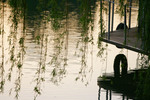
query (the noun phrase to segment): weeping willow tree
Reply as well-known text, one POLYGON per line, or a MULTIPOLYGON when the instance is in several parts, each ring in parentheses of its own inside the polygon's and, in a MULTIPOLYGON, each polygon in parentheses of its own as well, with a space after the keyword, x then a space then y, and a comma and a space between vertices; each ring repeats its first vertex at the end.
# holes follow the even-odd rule
POLYGON ((142 38, 143 44, 143 49, 147 51, 148 52, 150 52, 150 42, 149 44, 150 40, 150 27, 149 29, 150 25, 150 14, 149 9, 150 11, 150 7, 149 4, 150 6, 150 1, 148 0, 139 0, 139 21, 138 19, 139 23, 138 21, 139 25, 139 29, 140 37, 142 38))
POLYGON ((149 29, 150 25, 150 1, 148 0, 139 0, 139 14, 138 18, 139 34, 140 39, 141 37, 142 43, 142 47, 147 53, 148 51, 148 56, 146 60, 144 60, 145 58, 146 57, 142 57, 142 59, 144 62, 143 61, 142 67, 148 67, 148 70, 144 73, 146 74, 140 73, 141 75, 140 74, 140 79, 137 89, 136 93, 137 95, 138 100, 149 100, 150 98, 150 94, 149 96, 150 90, 150 62, 149 64, 150 60, 150 27, 149 29))

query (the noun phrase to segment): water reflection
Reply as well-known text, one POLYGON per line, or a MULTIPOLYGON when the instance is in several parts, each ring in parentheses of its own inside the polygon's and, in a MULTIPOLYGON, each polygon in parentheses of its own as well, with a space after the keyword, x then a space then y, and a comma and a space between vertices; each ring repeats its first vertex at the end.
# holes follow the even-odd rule
POLYGON ((46 22, 46 11, 44 11, 43 18, 42 22, 41 23, 42 25, 40 34, 37 35, 36 38, 38 42, 37 42, 40 46, 40 53, 39 51, 40 57, 39 62, 37 70, 35 74, 35 78, 34 81, 36 82, 36 86, 34 88, 35 94, 34 99, 36 99, 39 94, 40 96, 42 89, 41 87, 42 85, 43 82, 44 84, 45 78, 46 63, 44 62, 46 62, 47 52, 48 37, 48 35, 44 33, 46 33, 46 29, 45 29, 47 25, 46 22))
POLYGON ((59 16, 54 14, 56 14, 54 8, 51 10, 54 10, 52 14, 50 14, 52 19, 52 23, 51 21, 53 27, 51 27, 55 30, 55 34, 56 34, 54 38, 54 51, 55 51, 53 55, 52 56, 50 63, 50 64, 53 68, 51 74, 51 81, 56 84, 57 84, 65 77, 66 71, 67 62, 68 58, 67 60, 68 50, 68 44, 69 32, 68 28, 69 30, 68 13, 69 15, 68 6, 69 8, 68 3, 68 2, 69 1, 65 0, 64 6, 65 4, 65 6, 63 14, 64 19, 62 20, 63 22, 59 24, 57 21, 61 19, 60 18, 56 18, 59 16), (61 28, 57 25, 64 25, 61 28))
MULTIPOLYGON (((127 59, 129 66, 128 70, 130 70, 140 68, 140 61, 142 57, 141 55, 137 54, 137 55, 135 54, 134 56, 136 56, 133 61, 133 57, 132 58, 130 54, 131 52, 129 51, 124 49, 120 49, 120 52, 119 50, 117 54, 115 47, 114 47, 109 44, 108 43, 106 50, 105 50, 103 55, 107 56, 106 57, 106 61, 105 59, 106 64, 105 64, 106 66, 103 65, 103 73, 98 79, 98 85, 100 89, 99 88, 98 100, 108 100, 112 98, 116 99, 114 100, 118 100, 122 99, 125 100, 130 98, 131 99, 135 99, 135 93, 136 89, 135 86, 137 86, 135 80, 136 82, 139 77, 138 78, 138 74, 136 74, 132 76, 127 78, 121 79, 122 75, 118 80, 114 78, 115 79, 112 79, 113 75, 114 69, 113 69, 116 58, 116 54, 117 55, 117 57, 119 52, 119 56, 120 55, 124 54, 127 58, 127 59), (101 79, 105 81, 101 81, 100 83, 99 79, 101 79), (133 83, 135 82, 135 84, 130 84, 130 82, 133 83), (134 62, 135 64, 131 64, 132 61, 132 63, 134 62), (106 95, 106 97, 103 96, 106 95), (136 75, 136 79, 135 77, 136 75), (110 80, 111 79, 113 80, 110 80)), ((121 67, 121 62, 120 65, 121 67)), ((132 55, 133 56, 133 53, 132 55)))
POLYGON ((14 88, 13 86, 10 90, 10 95, 13 90, 15 93, 15 98, 19 99, 19 93, 21 89, 22 77, 23 73, 22 70, 24 59, 24 57, 26 53, 25 49, 25 45, 26 29, 25 30, 26 22, 26 15, 25 17, 26 9, 26 3, 25 1, 17 2, 13 1, 9 1, 9 3, 13 9, 12 10, 12 15, 11 13, 10 18, 12 22, 10 33, 8 37, 9 45, 10 62, 11 64, 9 69, 8 69, 9 71, 7 75, 9 81, 11 81, 12 77, 12 73, 14 69, 15 66, 16 72, 16 77, 14 83, 14 88), (19 25, 22 27, 20 27, 18 26, 20 21, 21 22, 23 23, 19 25), (22 19, 21 21, 19 18, 20 16, 22 19), (18 29, 19 27, 19 31, 18 33, 18 29))
MULTIPOLYGON (((101 88, 100 86, 98 96, 98 100, 113 100, 114 99, 113 94, 115 94, 111 91, 113 90, 105 90, 101 89, 101 88), (101 93, 105 93, 105 97, 106 95, 105 99, 103 98, 101 99, 101 93)), ((123 94, 120 98, 120 100, 130 100, 128 97, 123 94)))
MULTIPOLYGON (((11 99, 13 98, 4 96, 8 93, 4 91, 4 84, 5 86, 5 90, 12 94, 16 99, 25 100, 33 98, 34 99, 42 99, 46 100, 47 98, 41 96, 49 96, 48 99, 51 98, 57 100, 63 97, 69 100, 73 99, 87 99, 96 99, 97 95, 95 92, 98 88, 96 85, 97 78, 101 72, 112 72, 110 61, 107 60, 113 55, 108 55, 109 50, 114 50, 114 46, 109 46, 112 48, 108 48, 108 45, 99 41, 99 45, 97 50, 97 37, 99 33, 99 1, 95 5, 96 0, 62 0, 61 2, 58 0, 20 0, 22 1, 14 0, 9 0, 5 3, 1 3, 1 16, 2 16, 0 20, 2 24, 1 25, 1 53, 1 77, 0 75, 1 81, 1 92, 5 92, 0 96, 3 98, 11 99), (100 58, 97 57, 97 51, 99 56, 100 58), (73 93, 69 92, 71 91, 76 91, 73 93), (69 94, 72 96, 65 96, 69 94), (29 94, 29 97, 25 96, 29 94)), ((110 54, 113 54, 122 51, 117 49, 118 50, 110 54)))

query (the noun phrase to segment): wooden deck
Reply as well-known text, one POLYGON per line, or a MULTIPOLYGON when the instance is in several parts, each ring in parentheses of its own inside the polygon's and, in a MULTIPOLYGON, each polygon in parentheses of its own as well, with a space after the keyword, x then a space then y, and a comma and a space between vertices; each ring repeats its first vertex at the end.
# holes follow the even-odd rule
POLYGON ((104 37, 103 36, 102 41, 115 45, 119 48, 124 48, 135 51, 136 52, 147 54, 142 48, 142 43, 140 39, 138 39, 138 28, 132 28, 128 30, 127 31, 126 40, 126 44, 124 40, 125 40, 124 30, 118 30, 111 32, 110 33, 110 40, 109 40, 106 38, 108 33, 106 33, 104 37))
MULTIPOLYGON (((131 28, 129 31, 128 29, 127 36, 126 40, 127 39, 126 41, 126 45, 127 45, 137 48, 141 49, 141 42, 137 37, 137 32, 138 34, 137 30, 138 32, 137 28, 131 28)), ((124 43, 124 30, 120 30, 112 32, 110 34, 110 39, 119 43, 125 44, 124 43)))

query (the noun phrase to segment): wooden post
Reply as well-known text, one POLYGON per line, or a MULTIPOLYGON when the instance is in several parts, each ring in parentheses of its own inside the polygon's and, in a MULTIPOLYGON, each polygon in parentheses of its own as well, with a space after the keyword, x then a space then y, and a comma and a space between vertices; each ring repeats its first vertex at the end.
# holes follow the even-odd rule
POLYGON ((130 0, 130 4, 129 9, 130 7, 129 14, 129 30, 131 27, 131 12, 132 4, 132 0, 130 0))
POLYGON ((108 23, 108 40, 110 40, 110 21, 111 9, 111 1, 109 1, 109 10, 108 23))
POLYGON ((124 43, 126 46, 126 35, 127 31, 126 26, 126 5, 124 5, 124 43))
POLYGON ((114 1, 116 0, 113 0, 112 11, 112 23, 111 28, 111 32, 113 32, 114 19, 114 1))

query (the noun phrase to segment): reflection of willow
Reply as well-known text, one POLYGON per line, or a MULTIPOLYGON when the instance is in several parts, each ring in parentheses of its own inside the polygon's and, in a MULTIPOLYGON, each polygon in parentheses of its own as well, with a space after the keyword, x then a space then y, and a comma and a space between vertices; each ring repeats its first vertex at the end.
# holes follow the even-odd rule
POLYGON ((45 74, 46 66, 45 61, 46 63, 47 50, 47 46, 48 38, 46 37, 49 37, 45 34, 46 22, 46 17, 47 19, 46 15, 46 11, 44 11, 43 17, 44 15, 43 20, 43 30, 41 35, 40 33, 41 37, 40 35, 40 42, 39 40, 40 46, 40 59, 38 68, 36 74, 35 83, 36 81, 36 86, 34 87, 35 97, 34 95, 34 100, 36 100, 37 96, 41 94, 42 89, 41 86, 43 81, 44 83, 45 79, 45 74))
MULTIPOLYGON (((86 79, 87 69, 88 68, 87 63, 87 58, 88 54, 87 56, 88 51, 86 50, 88 50, 88 46, 86 45, 89 45, 85 42, 83 42, 81 47, 80 50, 82 54, 81 55, 81 66, 78 77, 77 76, 76 81, 80 79, 81 79, 83 83, 85 80, 83 79, 86 79)), ((87 82, 87 84, 88 84, 88 83, 87 82)))
MULTIPOLYGON (((21 91, 21 85, 22 73, 22 69, 23 63, 25 52, 25 48, 24 43, 26 34, 25 29, 25 20, 26 22, 25 18, 26 8, 26 4, 25 0, 20 0, 22 1, 18 2, 14 0, 9 0, 9 3, 12 8, 12 13, 10 18, 12 18, 12 23, 13 23, 11 27, 12 27, 13 31, 12 29, 11 32, 8 39, 9 39, 10 50, 9 54, 10 52, 10 57, 11 67, 9 68, 8 79, 9 80, 11 80, 11 76, 14 66, 16 66, 17 72, 17 76, 15 80, 15 83, 14 90, 16 94, 15 93, 15 98, 17 98, 18 100, 20 89, 21 91), (17 47, 17 34, 18 36, 17 29, 20 18, 23 18, 23 26, 22 31, 20 35, 20 38, 18 42, 19 43, 19 47, 17 49, 16 45, 17 47), (15 54, 15 50, 17 54, 16 56, 15 54)), ((10 93, 12 90, 11 88, 10 93)))
POLYGON ((39 32, 37 36, 36 37, 37 41, 38 39, 38 44, 40 44, 40 59, 38 67, 36 73, 36 78, 33 80, 37 83, 36 84, 34 88, 35 95, 34 96, 34 100, 36 100, 39 95, 41 95, 42 91, 42 85, 45 81, 45 76, 46 64, 47 50, 48 38, 48 34, 46 34, 46 30, 45 30, 47 27, 47 20, 49 16, 48 14, 50 13, 47 11, 47 7, 49 6, 48 1, 42 1, 44 2, 40 2, 39 5, 43 5, 41 6, 39 6, 38 11, 41 11, 42 12, 40 16, 42 17, 41 26, 38 27, 42 27, 42 30, 40 34, 39 32), (42 6, 44 5, 44 7, 42 6))
MULTIPOLYGON (((0 66, 0 92, 3 92, 4 90, 4 81, 5 83, 4 76, 4 3, 2 3, 2 9, 1 12, 2 12, 1 16, 2 14, 1 18, 2 22, 1 23, 1 34, 0 32, 1 36, 1 43, 2 41, 1 45, 2 55, 1 53, 2 60, 0 66)), ((1 2, 0 4, 1 6, 1 2)))
POLYGON ((102 44, 101 39, 104 35, 105 33, 105 27, 104 23, 105 25, 103 17, 104 18, 103 14, 105 12, 103 10, 105 9, 104 5, 104 1, 102 0, 100 0, 100 22, 99 20, 100 26, 100 31, 98 39, 98 46, 99 50, 97 55, 100 57, 102 57, 103 51, 104 53, 104 48, 102 44))
MULTIPOLYGON (((112 90, 110 90, 109 88, 105 90, 106 94, 106 100, 112 100, 112 95, 113 97, 112 90)), ((102 99, 103 100, 104 100, 104 96, 103 95, 103 99, 101 95, 102 92, 104 93, 104 90, 102 91, 102 87, 99 86, 98 95, 98 100, 101 100, 101 97, 102 99)), ((128 96, 125 96, 123 93, 122 98, 122 99, 121 98, 120 96, 120 98, 121 100, 125 100, 129 100, 128 96)))
MULTIPOLYGON (((19 41, 20 49, 18 53, 17 58, 18 59, 17 62, 17 67, 18 71, 16 72, 18 72, 18 76, 15 81, 15 86, 16 98, 18 98, 21 87, 22 72, 23 61, 24 59, 25 52, 25 48, 24 43, 26 34, 25 29, 25 9, 26 11, 25 7, 25 3, 24 6, 23 5, 24 8, 22 13, 24 14, 23 17, 23 35, 22 33, 21 37, 19 41)), ((23 2, 24 4, 25 2, 26 1, 23 2)))
POLYGON ((124 6, 127 2, 127 0, 119 0, 119 2, 118 0, 119 4, 116 9, 118 10, 116 12, 120 14, 121 18, 121 20, 124 15, 124 6))
MULTIPOLYGON (((91 43, 93 46, 93 33, 92 35, 93 27, 93 11, 91 11, 95 8, 92 8, 92 5, 94 1, 88 0, 79 0, 80 5, 81 3, 80 8, 80 24, 82 28, 81 38, 78 42, 77 47, 77 49, 79 45, 81 42, 81 45, 80 50, 82 54, 81 55, 81 68, 79 72, 79 76, 76 79, 76 80, 81 79, 83 82, 85 78, 86 79, 87 70, 88 66, 87 65, 88 47, 88 43, 91 43)), ((87 72, 91 72, 92 74, 92 67, 94 66, 91 66, 90 70, 87 72)), ((86 84, 88 84, 88 79, 87 82, 86 84)), ((92 55, 92 50, 91 53, 92 55)))
MULTIPOLYGON (((69 1, 65 0, 65 4, 64 17, 65 18, 64 22, 65 20, 64 25, 64 32, 61 33, 60 30, 63 30, 63 29, 57 28, 56 32, 57 34, 56 38, 54 39, 55 43, 54 45, 55 45, 54 49, 54 53, 50 62, 50 63, 53 67, 51 75, 51 80, 54 84, 58 84, 58 82, 60 82, 62 80, 66 73, 67 60, 68 48, 68 34, 69 36, 68 27, 68 2, 69 1)), ((58 20, 56 17, 56 19, 54 18, 52 22, 51 20, 53 26, 53 21, 58 20)))
POLYGON ((11 67, 9 68, 8 79, 10 82, 11 78, 12 72, 16 62, 16 57, 15 53, 17 40, 17 36, 18 24, 20 16, 19 18, 20 14, 19 16, 19 9, 16 8, 18 8, 17 3, 14 3, 12 7, 12 13, 10 18, 12 19, 11 31, 9 36, 8 37, 9 45, 10 53, 9 51, 10 57, 11 67))
POLYGON ((65 48, 64 46, 65 51, 64 60, 63 58, 64 62, 64 70, 66 65, 67 65, 67 61, 68 49, 68 45, 69 33, 68 28, 69 30, 68 21, 68 5, 67 0, 66 0, 66 4, 64 5, 66 5, 65 10, 66 14, 65 12, 66 15, 65 16, 66 21, 65 22, 65 33, 66 35, 64 41, 65 39, 65 48))
POLYGON ((63 14, 64 10, 63 11, 64 7, 63 9, 64 5, 66 6, 67 5, 63 4, 67 2, 67 0, 62 0, 61 2, 58 0, 51 0, 48 2, 50 9, 50 15, 49 15, 52 26, 53 29, 55 30, 59 30, 60 29, 62 24, 61 25, 61 21, 63 17, 64 13, 63 14))

